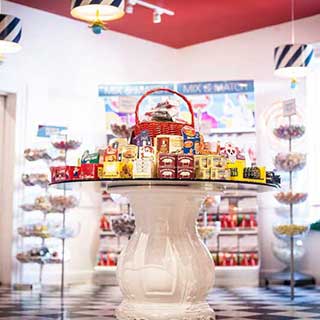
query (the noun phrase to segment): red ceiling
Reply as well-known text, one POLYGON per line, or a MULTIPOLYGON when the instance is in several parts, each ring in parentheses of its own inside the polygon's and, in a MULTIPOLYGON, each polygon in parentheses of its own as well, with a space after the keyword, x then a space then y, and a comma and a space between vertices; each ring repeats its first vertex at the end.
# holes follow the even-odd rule
MULTIPOLYGON (((256 29, 285 22, 290 20, 290 14, 291 0, 146 0, 149 2, 174 11, 176 16, 163 16, 161 24, 153 24, 152 19, 152 11, 137 5, 132 15, 126 14, 122 19, 115 21, 109 23, 109 27, 113 30, 166 45, 175 48, 179 48, 256 29)), ((10 1, 64 16, 70 17, 70 0, 12 0, 10 1)), ((320 0, 295 0, 296 6, 295 15, 297 19, 313 15, 320 13, 320 0)))

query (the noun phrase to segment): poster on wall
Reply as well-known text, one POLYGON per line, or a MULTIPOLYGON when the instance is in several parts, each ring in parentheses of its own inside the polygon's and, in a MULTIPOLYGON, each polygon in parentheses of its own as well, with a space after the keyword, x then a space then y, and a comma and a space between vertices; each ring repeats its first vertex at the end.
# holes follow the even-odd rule
MULTIPOLYGON (((185 96, 191 102, 196 119, 196 124, 200 127, 202 132, 209 135, 216 132, 228 133, 249 132, 255 132, 255 109, 254 82, 251 80, 241 80, 237 81, 215 81, 180 83, 141 83, 119 84, 108 84, 99 86, 99 97, 103 98, 105 107, 106 117, 106 127, 109 132, 111 123, 134 125, 135 121, 135 113, 136 105, 140 97, 144 95, 147 91, 157 88, 168 88, 177 91, 185 96)), ((185 121, 190 122, 190 113, 187 105, 180 97, 171 94, 165 91, 160 91, 145 97, 140 106, 138 114, 140 122, 145 120, 148 112, 160 102, 169 101, 171 104, 178 105, 180 111, 178 117, 185 121)))

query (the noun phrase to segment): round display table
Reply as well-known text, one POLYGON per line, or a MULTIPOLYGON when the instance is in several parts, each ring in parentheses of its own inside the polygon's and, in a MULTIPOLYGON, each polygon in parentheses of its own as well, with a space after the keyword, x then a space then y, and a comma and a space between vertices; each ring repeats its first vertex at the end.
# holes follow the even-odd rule
POLYGON ((111 181, 106 180, 110 192, 125 195, 129 200, 136 218, 136 228, 127 246, 122 252, 118 260, 117 275, 119 284, 124 299, 116 311, 116 315, 119 320, 211 320, 215 319, 214 311, 210 308, 206 300, 207 293, 214 286, 214 263, 210 254, 198 235, 196 227, 196 220, 201 202, 206 194, 242 193, 253 189, 259 192, 272 189, 273 185, 256 185, 248 183, 238 183, 222 181, 191 181, 169 180, 123 180, 111 181))

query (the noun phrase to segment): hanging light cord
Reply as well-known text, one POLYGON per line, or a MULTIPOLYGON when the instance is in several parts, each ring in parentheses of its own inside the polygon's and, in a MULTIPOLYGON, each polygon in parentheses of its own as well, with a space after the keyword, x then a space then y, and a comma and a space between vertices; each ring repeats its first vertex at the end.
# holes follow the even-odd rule
POLYGON ((295 42, 295 34, 294 21, 295 15, 294 17, 295 9, 295 0, 291 0, 291 40, 293 45, 295 42))

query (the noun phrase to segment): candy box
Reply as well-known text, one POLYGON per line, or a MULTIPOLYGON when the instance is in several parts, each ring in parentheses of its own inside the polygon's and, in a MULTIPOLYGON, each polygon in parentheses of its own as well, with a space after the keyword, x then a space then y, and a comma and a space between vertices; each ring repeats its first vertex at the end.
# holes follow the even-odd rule
POLYGON ((92 153, 90 154, 88 150, 84 152, 81 158, 81 163, 99 163, 99 158, 100 156, 98 152, 94 153, 92 153))
POLYGON ((80 178, 83 179, 96 179, 100 178, 100 176, 102 165, 100 164, 92 163, 94 164, 89 163, 87 164, 81 164, 80 171, 80 178))
POLYGON ((225 157, 218 155, 211 155, 210 158, 210 164, 212 168, 226 168, 227 163, 227 159, 225 157))
POLYGON ((186 168, 193 169, 194 167, 194 155, 190 154, 178 154, 177 157, 177 167, 180 168, 186 168))
POLYGON ((195 162, 195 168, 198 169, 210 169, 212 166, 212 156, 206 155, 196 155, 194 156, 195 162))
POLYGON ((139 147, 139 158, 142 159, 154 159, 154 147, 150 146, 141 146, 143 147, 139 147))
POLYGON ((120 162, 116 161, 112 162, 105 161, 103 165, 103 178, 111 178, 109 179, 116 178, 120 178, 120 162))
POLYGON ((146 129, 139 134, 137 135, 133 138, 133 144, 134 144, 139 147, 146 146, 151 146, 152 144, 152 140, 150 136, 149 137, 149 133, 146 129))
POLYGON ((81 175, 81 167, 79 166, 67 166, 67 175, 70 177, 67 179, 73 180, 80 179, 81 175))
POLYGON ((109 145, 113 147, 112 148, 120 150, 123 147, 127 145, 128 145, 128 141, 127 138, 123 138, 117 137, 118 138, 113 138, 109 141, 109 145))
POLYGON ((119 154, 118 149, 111 146, 108 146, 104 152, 103 155, 103 162, 113 162, 118 161, 119 157, 119 154))
POLYGON ((146 158, 144 159, 138 159, 133 162, 133 178, 152 178, 154 175, 154 162, 152 159, 148 159, 146 158))
POLYGON ((121 148, 121 157, 122 161, 125 160, 134 160, 138 158, 138 147, 135 145, 127 145, 121 148))
POLYGON ((195 177, 195 170, 192 168, 178 168, 177 171, 177 178, 180 179, 194 179, 195 177))
POLYGON ((181 150, 183 146, 183 140, 181 136, 177 135, 158 135, 155 139, 155 149, 160 153, 173 153, 181 151, 181 150))
POLYGON ((158 178, 163 179, 175 179, 176 177, 176 169, 174 168, 158 168, 158 178))
POLYGON ((226 169, 216 168, 212 168, 211 170, 210 179, 215 180, 230 180, 230 170, 226 169))
POLYGON ((59 182, 67 180, 72 180, 79 179, 80 177, 80 167, 74 166, 59 166, 55 167, 51 167, 50 169, 51 171, 51 182, 59 182))
POLYGON ((203 169, 196 169, 195 173, 196 175, 196 179, 208 180, 210 179, 211 169, 205 168, 203 169))
POLYGON ((199 132, 196 132, 195 129, 189 126, 185 126, 182 128, 183 146, 183 153, 188 154, 199 154, 200 150, 200 136, 199 132))
POLYGON ((131 161, 122 161, 124 162, 120 162, 120 178, 122 178, 129 179, 133 177, 133 162, 131 161))
POLYGON ((64 166, 60 166, 58 167, 50 167, 51 175, 51 181, 52 183, 61 181, 65 181, 67 179, 66 176, 66 167, 64 166))
POLYGON ((158 155, 158 168, 176 168, 177 160, 177 155, 174 154, 160 153, 158 155))

